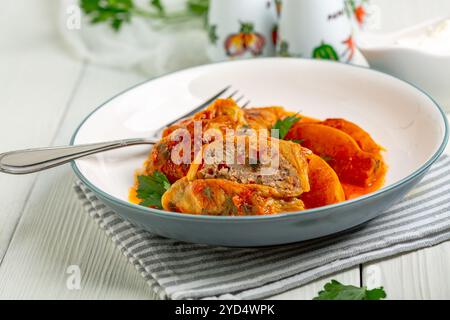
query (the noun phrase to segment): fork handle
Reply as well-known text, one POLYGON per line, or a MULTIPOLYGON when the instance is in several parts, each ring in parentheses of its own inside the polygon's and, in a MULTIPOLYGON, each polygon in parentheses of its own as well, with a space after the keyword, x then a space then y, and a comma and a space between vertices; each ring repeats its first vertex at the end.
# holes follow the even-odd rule
POLYGON ((139 139, 127 139, 114 141, 80 145, 29 149, 14 151, 0 154, 0 172, 12 174, 25 174, 32 173, 44 170, 67 163, 74 160, 90 155, 101 152, 125 147, 134 145, 149 144, 155 144, 157 140, 139 139))

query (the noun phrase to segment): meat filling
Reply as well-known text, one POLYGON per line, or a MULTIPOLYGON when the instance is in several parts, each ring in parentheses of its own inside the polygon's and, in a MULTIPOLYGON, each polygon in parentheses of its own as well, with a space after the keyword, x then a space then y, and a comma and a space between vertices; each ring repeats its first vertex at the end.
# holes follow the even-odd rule
POLYGON ((280 155, 279 162, 279 166, 269 174, 264 174, 264 166, 268 167, 268 165, 256 164, 250 164, 248 163, 244 165, 238 164, 206 164, 198 171, 198 178, 203 179, 224 179, 235 182, 245 184, 259 184, 275 188, 278 192, 286 194, 295 193, 302 194, 300 179, 296 170, 294 167, 284 156, 280 155))

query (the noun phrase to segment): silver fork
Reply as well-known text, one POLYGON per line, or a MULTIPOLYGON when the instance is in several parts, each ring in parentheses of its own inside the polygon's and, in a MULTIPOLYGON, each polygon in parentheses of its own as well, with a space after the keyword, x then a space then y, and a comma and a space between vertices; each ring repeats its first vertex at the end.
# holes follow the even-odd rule
MULTIPOLYGON (((159 138, 164 130, 166 128, 174 124, 182 119, 192 116, 196 113, 204 109, 208 106, 214 101, 219 98, 232 88, 229 86, 223 89, 215 95, 197 107, 177 118, 162 126, 156 130, 150 136, 154 138, 159 138)), ((240 105, 239 104, 245 97, 243 94, 239 95, 239 91, 236 90, 227 96, 227 98, 233 98, 237 96, 239 97, 235 99, 236 104, 240 105)), ((247 107, 250 103, 250 100, 248 100, 240 107, 243 109, 247 107)))
MULTIPOLYGON (((89 144, 65 146, 28 149, 8 152, 0 154, 0 172, 12 174, 25 174, 37 172, 61 165, 86 156, 102 152, 126 147, 135 145, 152 144, 157 143, 161 134, 164 129, 182 119, 190 116, 204 109, 215 100, 223 95, 232 88, 228 86, 189 112, 181 116, 162 127, 154 131, 150 138, 136 138, 97 143, 89 144)), ((238 103, 244 99, 244 95, 237 95, 240 93, 236 90, 227 96, 229 98, 239 97, 234 100, 238 103)), ((250 103, 250 99, 241 105, 241 108, 246 108, 250 103)))

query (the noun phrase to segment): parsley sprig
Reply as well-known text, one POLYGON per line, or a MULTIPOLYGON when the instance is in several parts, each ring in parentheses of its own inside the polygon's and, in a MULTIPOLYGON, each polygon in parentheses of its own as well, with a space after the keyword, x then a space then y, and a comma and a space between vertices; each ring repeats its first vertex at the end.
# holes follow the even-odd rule
POLYGON ((284 139, 287 134, 292 126, 296 123, 302 119, 297 115, 299 114, 294 114, 296 115, 289 116, 281 120, 278 120, 275 124, 272 129, 279 130, 278 133, 279 133, 278 137, 272 131, 272 137, 279 138, 280 139, 284 139))
POLYGON ((186 21, 200 16, 204 16, 208 10, 209 4, 209 0, 186 0, 186 10, 179 12, 167 13, 167 12, 162 0, 148 0, 148 7, 137 6, 133 0, 80 0, 80 6, 83 12, 90 18, 90 22, 94 24, 103 23, 108 23, 115 31, 119 31, 124 23, 129 23, 134 16, 138 16, 146 18, 170 23, 186 21))
POLYGON ((386 294, 383 287, 373 289, 368 291, 366 287, 362 287, 362 288, 350 285, 344 285, 339 282, 335 280, 331 280, 331 282, 325 284, 324 289, 317 294, 319 295, 313 299, 316 300, 380 300, 386 298, 386 294))
POLYGON ((137 193, 137 197, 142 200, 140 205, 148 207, 152 207, 160 209, 162 208, 161 199, 164 193, 169 189, 171 185, 166 176, 162 173, 156 170, 153 174, 149 175, 141 175, 137 177, 138 181, 137 193))

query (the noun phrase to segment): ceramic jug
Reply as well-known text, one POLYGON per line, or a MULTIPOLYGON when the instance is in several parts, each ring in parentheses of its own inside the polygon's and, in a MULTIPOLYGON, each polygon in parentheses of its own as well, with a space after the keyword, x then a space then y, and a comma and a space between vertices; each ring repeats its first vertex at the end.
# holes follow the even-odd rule
POLYGON ((357 51, 353 32, 351 11, 349 11, 348 2, 344 0, 283 0, 280 20, 278 50, 279 56, 285 56, 333 60, 348 63, 354 63, 355 55, 357 51))

